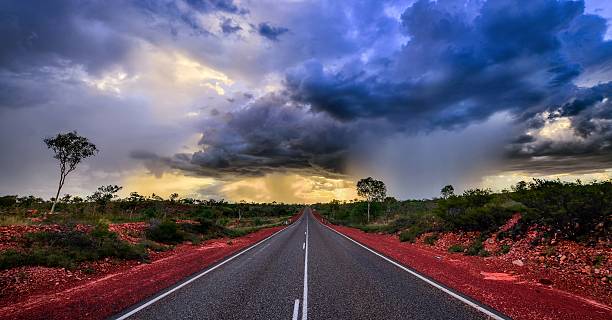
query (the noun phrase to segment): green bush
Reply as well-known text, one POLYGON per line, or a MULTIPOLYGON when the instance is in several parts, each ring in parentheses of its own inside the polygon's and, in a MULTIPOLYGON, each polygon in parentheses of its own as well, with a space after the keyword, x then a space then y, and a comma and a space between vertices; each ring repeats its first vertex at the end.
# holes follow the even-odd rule
POLYGON ((174 244, 182 242, 184 239, 184 233, 180 230, 175 222, 168 220, 162 221, 152 220, 148 229, 146 235, 148 239, 163 243, 174 244))
POLYGON ((435 244, 439 238, 439 235, 436 233, 433 234, 428 236, 424 238, 424 243, 430 245, 435 245, 435 244))
POLYGON ((404 242, 408 241, 409 242, 414 242, 418 236, 425 232, 427 232, 416 226, 414 226, 402 231, 399 235, 399 237, 400 241, 404 242))
POLYGON ((17 196, 10 195, 8 196, 0 196, 0 207, 12 207, 16 205, 17 203, 17 196))
POLYGON ((503 255, 504 254, 506 254, 510 251, 511 247, 512 246, 508 245, 505 244, 501 246, 499 253, 503 255))
POLYGON ((465 248, 463 246, 456 244, 449 247, 448 251, 454 253, 460 253, 464 252, 465 248))
POLYGON ((484 254, 483 251, 486 252, 486 250, 484 250, 484 245, 481 239, 475 239, 468 247, 466 253, 468 255, 475 256, 484 254))

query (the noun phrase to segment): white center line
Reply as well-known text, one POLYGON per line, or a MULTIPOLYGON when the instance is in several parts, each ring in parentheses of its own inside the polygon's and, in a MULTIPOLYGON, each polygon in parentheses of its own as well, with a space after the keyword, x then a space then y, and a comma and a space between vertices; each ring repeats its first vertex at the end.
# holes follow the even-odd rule
POLYGON ((302 320, 307 320, 307 307, 308 285, 307 268, 308 264, 308 222, 309 220, 307 215, 306 218, 306 239, 304 244, 305 248, 304 272, 304 285, 303 294, 302 315, 302 320))
POLYGON ((299 303, 299 299, 296 299, 294 303, 293 313, 292 320, 296 320, 298 319, 299 303))

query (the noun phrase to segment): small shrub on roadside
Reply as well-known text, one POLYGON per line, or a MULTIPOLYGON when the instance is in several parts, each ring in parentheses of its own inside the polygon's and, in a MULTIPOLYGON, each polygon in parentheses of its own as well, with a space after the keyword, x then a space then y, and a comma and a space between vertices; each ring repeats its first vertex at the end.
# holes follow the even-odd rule
POLYGON ((430 245, 435 245, 435 244, 439 238, 439 235, 436 233, 433 234, 428 236, 424 238, 424 243, 430 245))
POLYGON ((149 228, 146 233, 148 239, 163 243, 174 244, 182 242, 184 239, 184 234, 179 229, 176 223, 172 221, 168 220, 160 222, 156 220, 152 220, 149 228))
POLYGON ((467 249, 466 254, 472 256, 480 255, 484 249, 484 245, 482 241, 483 240, 477 239, 473 241, 467 249))
POLYGON ((463 246, 456 244, 449 247, 448 251, 452 253, 460 253, 464 252, 465 248, 463 246))
POLYGON ((511 247, 510 245, 505 244, 503 245, 502 245, 500 249, 499 254, 503 255, 506 254, 510 251, 511 247))
POLYGON ((400 241, 405 242, 407 241, 411 243, 415 241, 418 236, 424 232, 424 231, 419 228, 415 226, 412 227, 407 229, 400 233, 399 236, 400 241))

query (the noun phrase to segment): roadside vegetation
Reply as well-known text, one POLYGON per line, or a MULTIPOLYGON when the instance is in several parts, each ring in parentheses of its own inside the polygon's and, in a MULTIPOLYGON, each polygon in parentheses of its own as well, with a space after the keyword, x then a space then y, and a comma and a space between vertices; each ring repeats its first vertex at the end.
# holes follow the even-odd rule
MULTIPOLYGON (((601 241, 610 241, 612 222, 612 181, 593 182, 589 183, 534 179, 530 182, 520 182, 508 190, 497 193, 487 189, 470 189, 460 194, 455 194, 452 185, 442 188, 440 197, 435 199, 399 201, 389 196, 380 201, 372 202, 370 206, 370 224, 367 217, 367 202, 358 200, 346 202, 334 201, 313 206, 332 223, 359 228, 366 232, 389 233, 398 234, 400 241, 414 242, 419 236, 427 233, 424 243, 432 245, 437 241, 439 232, 477 232, 480 236, 468 247, 453 246, 448 251, 483 256, 492 254, 484 250, 483 241, 502 226, 516 213, 521 213, 521 220, 508 230, 497 234, 498 238, 511 237, 517 239, 524 236, 535 225, 544 231, 544 241, 553 238, 571 240, 589 245, 601 241)), ((509 248, 504 247, 501 254, 509 252, 509 248)))
POLYGON ((106 258, 147 261, 150 252, 167 250, 178 244, 186 242, 196 244, 209 239, 239 237, 264 228, 285 224, 292 215, 299 211, 301 206, 275 203, 261 204, 240 202, 230 203, 223 201, 181 198, 175 193, 168 200, 156 195, 145 197, 133 191, 129 197, 121 199, 116 196, 121 187, 112 185, 101 187, 85 199, 66 195, 58 200, 53 214, 48 213, 55 202, 54 199, 46 200, 32 196, 0 196, 0 226, 53 226, 54 231, 28 232, 12 240, 15 247, 0 251, 0 270, 21 266, 41 266, 71 268, 78 268, 82 262, 94 261, 106 258), (109 231, 109 224, 133 224, 144 223, 146 229, 135 244, 121 239, 115 232, 109 231))

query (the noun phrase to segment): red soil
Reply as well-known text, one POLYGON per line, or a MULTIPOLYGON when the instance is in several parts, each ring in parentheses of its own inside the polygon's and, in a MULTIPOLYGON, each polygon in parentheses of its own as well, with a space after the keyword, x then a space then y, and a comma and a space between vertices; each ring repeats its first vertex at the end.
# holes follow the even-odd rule
MULTIPOLYGON (((514 255, 512 250, 504 257, 492 257, 482 258, 449 253, 446 247, 456 243, 473 239, 473 235, 466 234, 460 235, 444 234, 435 247, 419 244, 401 243, 396 235, 366 233, 354 228, 326 224, 340 232, 390 258, 466 295, 484 303, 515 319, 612 319, 612 291, 609 283, 596 277, 586 277, 566 271, 562 268, 542 268, 523 254, 524 266, 519 266, 512 263, 516 259, 522 243, 518 244, 514 255), (439 245, 445 249, 435 248, 439 245)), ((561 244, 561 250, 566 250, 569 244, 561 244)), ((516 218, 508 223, 516 223, 516 218)), ((610 254, 608 249, 603 253, 610 254)), ((316 214, 321 221, 326 222, 316 214)))
MULTIPOLYGON (((96 271, 96 275, 88 275, 82 271, 73 272, 56 268, 30 267, 16 268, 3 271, 0 275, 0 319, 103 319, 128 307, 229 256, 269 236, 284 227, 275 227, 261 230, 239 238, 210 240, 196 246, 184 244, 178 246, 172 251, 151 254, 152 263, 144 264, 133 261, 116 261, 108 260, 91 263, 92 269, 96 271)), ((116 228, 119 234, 128 239, 141 231, 142 226, 136 224, 129 226, 116 228)), ((7 230, 0 230, 0 236, 9 236, 7 230)))

